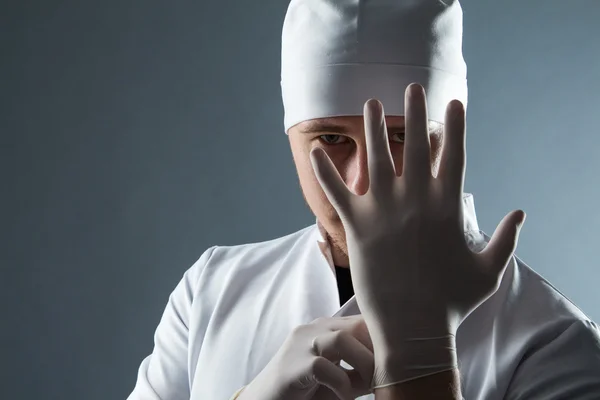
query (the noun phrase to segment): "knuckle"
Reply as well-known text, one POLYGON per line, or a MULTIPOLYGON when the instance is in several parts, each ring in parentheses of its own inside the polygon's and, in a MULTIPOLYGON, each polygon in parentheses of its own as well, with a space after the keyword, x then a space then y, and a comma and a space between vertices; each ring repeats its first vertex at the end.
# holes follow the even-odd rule
POLYGON ((366 328, 366 323, 363 316, 361 315, 360 317, 353 320, 351 326, 352 329, 361 329, 366 328))
POLYGON ((365 323, 363 322, 365 321, 358 321, 352 325, 349 330, 349 334, 350 334, 355 337, 358 336, 362 335, 366 332, 367 328, 365 323))
POLYGON ((373 351, 373 346, 368 328, 364 320, 365 319, 361 319, 349 330, 349 334, 361 343, 370 350, 373 351))
POLYGON ((401 224, 409 229, 411 228, 415 228, 422 224, 425 219, 425 213, 422 208, 414 207, 407 207, 403 212, 401 218, 401 224))
POLYGON ((303 336, 306 331, 307 331, 308 327, 307 325, 298 325, 292 329, 290 336, 303 336))
POLYGON ((333 333, 333 337, 332 341, 333 345, 336 349, 338 349, 344 345, 348 340, 349 333, 345 331, 340 330, 333 333))
POLYGON ((323 369, 324 366, 328 363, 327 359, 321 356, 315 356, 311 361, 309 365, 309 370, 314 374, 316 374, 323 369))
POLYGON ((315 319, 309 324, 314 325, 321 325, 325 323, 328 319, 324 317, 319 317, 315 319))

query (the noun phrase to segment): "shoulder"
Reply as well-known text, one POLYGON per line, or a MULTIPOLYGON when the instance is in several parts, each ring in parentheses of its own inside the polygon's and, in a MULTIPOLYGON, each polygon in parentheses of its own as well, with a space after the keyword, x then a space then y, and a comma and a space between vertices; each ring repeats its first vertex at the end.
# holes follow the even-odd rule
POLYGON ((264 241, 235 245, 227 245, 215 246, 211 259, 213 264, 217 262, 227 261, 237 257, 244 257, 250 255, 257 255, 274 253, 278 253, 295 246, 300 243, 312 239, 317 225, 312 225, 284 236, 264 241))
POLYGON ((515 255, 515 271, 513 283, 514 292, 518 295, 519 302, 527 307, 521 308, 521 312, 527 314, 536 320, 536 315, 540 318, 546 317, 558 321, 565 328, 570 325, 579 321, 591 321, 591 318, 587 315, 563 292, 547 279, 515 255))
POLYGON ((247 269, 259 265, 264 267, 276 265, 278 260, 288 252, 300 249, 307 245, 316 239, 316 225, 312 225, 292 233, 269 240, 235 245, 215 245, 208 248, 186 272, 190 281, 196 283, 223 276, 233 269, 247 269))
POLYGON ((558 330, 548 330, 544 343, 537 343, 529 348, 522 356, 519 363, 514 372, 507 391, 507 398, 516 399, 544 398, 585 399, 597 398, 600 393, 600 333, 599 325, 588 319, 576 319, 569 322, 565 321, 566 326, 558 330))
MULTIPOLYGON (((511 258, 499 290, 496 297, 501 300, 498 304, 513 318, 520 317, 540 327, 548 325, 542 321, 557 321, 565 328, 574 322, 591 320, 572 300, 541 274, 524 261, 515 253, 511 258)), ((489 243, 490 237, 482 231, 485 244, 489 243)))

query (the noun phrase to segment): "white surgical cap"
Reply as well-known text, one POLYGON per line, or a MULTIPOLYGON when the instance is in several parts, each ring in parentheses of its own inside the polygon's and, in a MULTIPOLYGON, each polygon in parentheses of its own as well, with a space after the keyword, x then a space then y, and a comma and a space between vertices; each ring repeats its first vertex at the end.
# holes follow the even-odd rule
POLYGON ((458 0, 291 0, 283 25, 282 36, 281 86, 285 115, 284 119, 285 131, 300 122, 311 119, 340 116, 362 116, 364 104, 369 98, 376 98, 383 103, 387 115, 404 115, 404 91, 410 83, 417 82, 426 89, 429 119, 443 123, 447 104, 455 98, 467 105, 467 69, 462 53, 462 10, 458 0))

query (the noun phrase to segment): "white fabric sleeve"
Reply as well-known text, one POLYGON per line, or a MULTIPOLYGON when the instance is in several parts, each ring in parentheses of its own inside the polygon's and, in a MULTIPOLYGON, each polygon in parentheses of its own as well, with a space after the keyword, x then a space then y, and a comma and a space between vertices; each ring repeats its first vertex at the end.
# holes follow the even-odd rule
POLYGON ((207 262, 216 246, 205 251, 196 263, 184 273, 183 277, 171 294, 154 335, 154 347, 152 353, 143 359, 139 368, 135 388, 126 400, 190 400, 190 380, 188 364, 188 336, 191 306, 193 301, 198 279, 207 262))
POLYGON ((550 342, 535 350, 522 361, 517 368, 507 391, 506 400, 529 400, 533 399, 556 400, 560 399, 579 400, 595 400, 600 399, 600 328, 592 320, 578 320, 572 324, 565 330, 557 333, 556 337, 550 342))

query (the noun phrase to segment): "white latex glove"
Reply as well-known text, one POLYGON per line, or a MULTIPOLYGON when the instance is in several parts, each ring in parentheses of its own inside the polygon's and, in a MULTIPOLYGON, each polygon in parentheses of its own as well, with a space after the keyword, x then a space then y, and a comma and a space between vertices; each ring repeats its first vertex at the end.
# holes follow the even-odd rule
POLYGON ((241 393, 237 400, 350 400, 371 393, 370 385, 373 374, 374 363, 372 343, 363 316, 358 316, 320 318, 306 325, 302 325, 294 329, 274 357, 252 382, 241 393), (343 360, 355 369, 345 369, 338 364, 343 360))
POLYGON ((438 176, 432 177, 427 109, 424 88, 414 83, 405 92, 405 139, 402 175, 397 176, 391 155, 383 108, 378 100, 370 100, 365 105, 364 116, 370 187, 366 194, 358 196, 350 192, 324 150, 316 147, 310 155, 316 175, 324 191, 341 218, 346 235, 351 273, 358 305, 366 322, 374 345, 375 365, 374 388, 381 387, 456 368, 455 335, 459 325, 469 314, 497 290, 507 264, 515 249, 520 228, 525 216, 524 211, 514 211, 504 217, 484 251, 474 254, 465 242, 462 201, 465 165, 465 109, 458 99, 450 103, 446 113, 443 148, 438 176))

